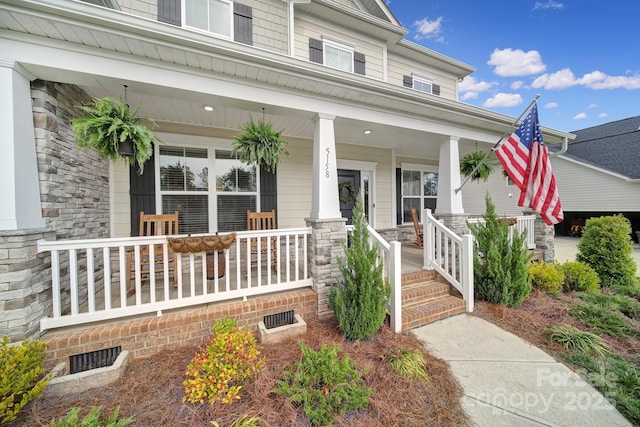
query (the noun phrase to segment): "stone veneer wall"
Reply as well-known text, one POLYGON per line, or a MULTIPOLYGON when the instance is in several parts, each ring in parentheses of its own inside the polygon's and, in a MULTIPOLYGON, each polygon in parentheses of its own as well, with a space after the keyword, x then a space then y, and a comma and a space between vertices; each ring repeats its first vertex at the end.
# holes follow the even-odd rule
POLYGON ((346 241, 347 235, 345 218, 324 220, 306 219, 307 226, 313 228, 308 243, 308 263, 310 275, 313 280, 313 288, 317 294, 317 308, 318 316, 325 317, 334 314, 328 303, 328 294, 330 286, 343 278, 337 260, 344 255, 343 245, 346 241))
MULTIPOLYGON (((547 226, 546 224, 539 214, 536 215, 534 226, 535 239, 536 249, 543 251, 543 259, 545 263, 551 264, 555 262, 555 248, 554 243, 555 231, 553 226, 547 226)), ((533 213, 531 212, 525 212, 525 214, 530 215, 533 213)))
MULTIPOLYGON (((71 119, 79 114, 75 107, 89 100, 88 95, 75 86, 37 80, 31 83, 35 134, 35 139, 42 211, 45 221, 46 229, 0 231, 0 330, 14 341, 39 335, 39 321, 41 317, 52 314, 50 257, 48 253, 37 254, 37 240, 84 239, 109 237, 109 165, 107 161, 98 157, 93 150, 81 150, 76 147, 75 136, 70 126, 71 119)), ((62 281, 68 276, 68 260, 63 260, 62 271, 62 281)), ((81 255, 78 260, 81 267, 86 262, 81 255)), ((63 298, 68 298, 68 290, 62 290, 63 298)))

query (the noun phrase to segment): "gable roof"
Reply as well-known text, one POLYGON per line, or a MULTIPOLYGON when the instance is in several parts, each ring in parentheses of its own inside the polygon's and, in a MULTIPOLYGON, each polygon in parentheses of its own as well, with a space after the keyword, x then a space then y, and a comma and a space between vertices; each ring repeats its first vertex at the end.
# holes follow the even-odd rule
POLYGON ((568 158, 622 175, 632 179, 640 179, 640 115, 622 120, 571 132, 577 137, 569 143, 567 152, 562 155, 568 158))

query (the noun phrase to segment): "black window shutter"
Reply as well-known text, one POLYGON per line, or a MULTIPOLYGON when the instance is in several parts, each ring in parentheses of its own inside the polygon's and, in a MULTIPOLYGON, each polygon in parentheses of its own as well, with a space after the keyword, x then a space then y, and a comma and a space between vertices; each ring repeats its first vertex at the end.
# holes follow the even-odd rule
POLYGON ((321 40, 309 38, 309 60, 316 63, 323 64, 323 45, 321 40))
POLYGON ((357 74, 365 75, 366 66, 365 55, 361 53, 357 52, 354 52, 354 72, 357 74))
POLYGON ((158 21, 159 21, 179 26, 181 25, 181 0, 158 0, 158 21))
POLYGON ((260 210, 263 212, 267 212, 273 209, 277 210, 277 178, 276 173, 272 173, 268 171, 261 166, 260 171, 260 210))
POLYGON ((235 2, 234 3, 234 40, 241 43, 251 45, 253 44, 252 33, 252 8, 248 6, 235 2))
POLYGON ((131 236, 139 236, 139 218, 140 212, 151 213, 156 213, 155 206, 155 183, 154 156, 152 156, 145 165, 144 171, 142 175, 138 175, 138 166, 133 164, 130 168, 130 195, 131 217, 131 236))
POLYGON ((403 223, 402 212, 402 168, 396 168, 396 210, 397 224, 400 225, 403 223))
POLYGON ((432 94, 440 96, 440 85, 432 84, 432 94))
POLYGON ((412 76, 406 75, 404 75, 403 78, 403 83, 404 87, 407 87, 412 88, 413 86, 413 81, 412 76))

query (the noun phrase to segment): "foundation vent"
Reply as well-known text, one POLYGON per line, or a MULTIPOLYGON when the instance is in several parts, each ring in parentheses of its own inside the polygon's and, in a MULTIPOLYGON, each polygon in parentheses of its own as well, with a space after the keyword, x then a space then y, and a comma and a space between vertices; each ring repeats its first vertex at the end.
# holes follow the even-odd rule
POLYGON ((70 374, 73 374, 112 365, 121 352, 121 346, 111 348, 70 356, 70 374))
POLYGON ((294 322, 294 310, 283 312, 270 315, 264 316, 263 321, 267 329, 271 329, 276 327, 293 324, 294 322))

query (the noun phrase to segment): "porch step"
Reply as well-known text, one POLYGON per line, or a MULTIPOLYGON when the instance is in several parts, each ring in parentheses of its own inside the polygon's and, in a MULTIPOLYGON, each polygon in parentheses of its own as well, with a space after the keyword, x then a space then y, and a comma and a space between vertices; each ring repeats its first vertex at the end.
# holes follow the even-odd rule
POLYGON ((413 273, 407 273, 402 276, 402 330, 414 328, 450 316, 465 312, 465 303, 458 291, 447 282, 436 271, 421 271, 413 273))

